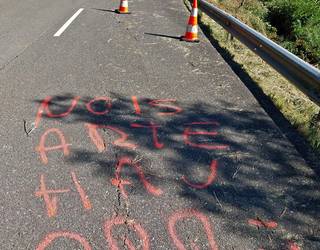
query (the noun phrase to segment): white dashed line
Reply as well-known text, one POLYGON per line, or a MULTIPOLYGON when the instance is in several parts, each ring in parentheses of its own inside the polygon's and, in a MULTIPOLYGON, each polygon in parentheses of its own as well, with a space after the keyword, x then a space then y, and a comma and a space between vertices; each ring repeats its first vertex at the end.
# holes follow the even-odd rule
POLYGON ((68 27, 77 17, 77 16, 85 9, 81 8, 65 23, 54 35, 54 37, 59 37, 68 27))

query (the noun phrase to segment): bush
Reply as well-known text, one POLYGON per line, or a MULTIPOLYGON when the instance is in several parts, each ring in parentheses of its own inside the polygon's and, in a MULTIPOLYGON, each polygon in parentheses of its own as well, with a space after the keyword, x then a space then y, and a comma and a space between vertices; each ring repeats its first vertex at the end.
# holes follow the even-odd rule
POLYGON ((320 0, 264 0, 265 3, 269 11, 266 20, 277 29, 278 35, 283 46, 290 50, 294 53, 313 64, 319 65, 320 61, 320 0))
MULTIPOLYGON (((299 56, 312 63, 320 65, 319 61, 320 55, 320 0, 289 0, 207 0, 212 2, 263 34, 276 41, 299 56)), ((314 149, 320 152, 320 107, 315 104, 311 101, 302 93, 265 63, 256 55, 239 42, 237 39, 232 40, 228 40, 225 31, 208 17, 204 15, 199 19, 210 31, 211 36, 219 42, 220 46, 227 50, 230 54, 235 62, 239 64, 271 99, 292 125, 306 137, 314 149)))

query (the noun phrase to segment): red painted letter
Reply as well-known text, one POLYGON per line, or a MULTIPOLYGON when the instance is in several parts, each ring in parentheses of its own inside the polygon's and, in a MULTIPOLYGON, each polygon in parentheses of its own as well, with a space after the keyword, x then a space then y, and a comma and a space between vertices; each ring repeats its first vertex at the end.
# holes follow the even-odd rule
POLYGON ((50 194, 56 194, 65 193, 70 191, 69 189, 51 190, 47 190, 45 183, 45 179, 44 175, 41 175, 40 180, 40 190, 35 193, 36 196, 39 197, 43 197, 44 200, 47 208, 47 213, 49 217, 53 217, 56 216, 57 210, 57 197, 55 196, 51 199, 49 195, 50 194))
MULTIPOLYGON (((112 235, 112 229, 114 226, 121 225, 125 225, 130 227, 135 231, 142 242, 142 249, 145 250, 150 250, 149 237, 147 233, 140 224, 136 223, 137 222, 126 221, 126 219, 122 217, 118 216, 117 216, 105 222, 104 229, 105 236, 111 249, 112 250, 117 250, 119 249, 117 243, 114 239, 112 235)), ((131 250, 136 249, 130 240, 126 238, 123 238, 125 244, 126 244, 127 248, 131 250)))
POLYGON ((138 100, 136 96, 132 96, 132 100, 135 111, 135 114, 140 115, 141 115, 141 110, 138 100))
POLYGON ((206 182, 204 183, 195 184, 188 181, 188 179, 184 176, 182 176, 182 180, 187 184, 192 187, 198 189, 204 189, 211 185, 216 178, 217 176, 217 172, 218 162, 216 160, 212 160, 211 162, 210 169, 210 173, 208 177, 206 182))
POLYGON ((50 111, 49 106, 50 102, 52 99, 52 97, 51 96, 47 96, 41 103, 36 116, 35 124, 35 128, 38 128, 40 121, 45 110, 47 117, 54 118, 60 118, 68 116, 70 114, 77 104, 80 97, 78 96, 73 98, 71 104, 71 105, 67 111, 63 113, 59 114, 54 114, 50 111))
POLYGON ((269 229, 273 229, 277 227, 279 225, 274 221, 264 221, 259 218, 255 219, 249 219, 248 222, 249 225, 260 227, 264 227, 269 229))
POLYGON ((61 231, 63 232, 53 232, 48 234, 37 247, 36 250, 45 250, 55 239, 62 238, 66 238, 77 241, 81 244, 84 249, 85 250, 90 250, 92 249, 90 245, 86 239, 82 236, 76 233, 61 231))
POLYGON ((98 115, 103 115, 109 113, 111 109, 112 105, 112 100, 110 98, 106 97, 97 97, 93 99, 88 103, 86 105, 87 110, 93 114, 98 115), (106 104, 106 109, 103 111, 96 111, 92 108, 92 104, 98 101, 104 101, 106 104))
POLYGON ((203 144, 199 144, 191 142, 189 138, 191 137, 189 136, 202 135, 206 135, 214 137, 215 136, 219 134, 215 131, 192 131, 192 126, 196 126, 197 125, 202 126, 204 125, 219 126, 219 123, 212 121, 214 122, 193 122, 187 125, 191 125, 189 127, 185 128, 183 136, 185 144, 186 144, 192 147, 201 148, 209 150, 224 150, 229 148, 229 146, 225 145, 217 145, 203 144))
POLYGON ((109 129, 115 132, 121 136, 119 139, 116 140, 111 144, 121 147, 125 148, 134 149, 138 146, 137 145, 127 142, 128 134, 117 128, 112 126, 104 125, 89 124, 85 124, 88 130, 89 135, 93 143, 94 143, 98 150, 98 152, 103 152, 106 148, 106 146, 103 139, 100 135, 97 130, 99 128, 109 129))
POLYGON ((181 108, 174 105, 166 104, 167 103, 175 103, 176 101, 176 99, 157 99, 149 102, 149 106, 150 105, 154 107, 159 107, 165 109, 170 109, 174 111, 166 112, 158 112, 157 114, 160 116, 169 116, 177 114, 182 112, 182 110, 181 108))
POLYGON ((150 125, 143 125, 135 123, 133 123, 132 122, 131 127, 136 128, 150 128, 152 130, 153 140, 154 146, 158 149, 160 149, 164 147, 164 144, 159 142, 158 137, 158 128, 161 126, 156 125, 152 122, 150 122, 150 125))
POLYGON ((77 191, 79 194, 84 207, 86 210, 90 210, 92 207, 91 203, 83 188, 81 186, 74 172, 71 172, 72 179, 76 187, 77 191))
POLYGON ((288 244, 288 250, 300 250, 300 248, 295 242, 289 241, 288 244))
POLYGON ((39 145, 36 149, 40 154, 41 159, 44 164, 46 164, 48 163, 48 159, 46 153, 47 151, 60 150, 62 149, 65 156, 68 156, 69 154, 69 149, 68 147, 72 144, 67 144, 63 134, 60 130, 56 128, 51 128, 53 129, 48 129, 41 137, 39 145), (55 134, 59 137, 61 144, 55 146, 47 147, 46 148, 45 144, 47 137, 50 133, 54 133, 55 134))
MULTIPOLYGON (((216 242, 215 243, 213 232, 209 221, 207 217, 203 214, 202 213, 195 210, 191 210, 187 209, 188 210, 184 210, 176 212, 169 217, 168 228, 169 233, 172 239, 175 246, 180 250, 186 250, 186 248, 182 241, 179 238, 177 234, 175 226, 176 226, 177 222, 183 220, 187 218, 195 218, 201 222, 205 230, 208 240, 209 245, 211 250, 218 250, 218 248, 216 242)), ((192 243, 193 249, 200 249, 194 244, 196 243, 192 243)))
MULTIPOLYGON (((36 196, 44 199, 47 209, 47 213, 49 217, 53 217, 56 216, 57 212, 57 197, 53 195, 53 198, 50 198, 50 195, 59 194, 63 193, 70 192, 70 189, 49 190, 47 190, 45 183, 45 179, 44 175, 41 175, 40 180, 40 190, 35 193, 36 196)), ((92 207, 91 203, 83 188, 81 186, 74 172, 71 172, 71 176, 74 183, 77 191, 80 197, 81 201, 83 205, 86 210, 90 210, 92 207)))
POLYGON ((126 198, 128 197, 127 193, 125 190, 124 185, 131 185, 131 181, 121 179, 120 174, 121 176, 122 167, 123 169, 124 165, 128 165, 134 168, 139 178, 146 190, 150 193, 155 196, 160 196, 163 192, 162 190, 154 186, 146 180, 146 179, 139 163, 135 162, 133 162, 131 158, 127 157, 122 157, 119 161, 116 167, 116 171, 115 175, 116 177, 111 180, 112 185, 117 186, 120 190, 123 196, 126 198))

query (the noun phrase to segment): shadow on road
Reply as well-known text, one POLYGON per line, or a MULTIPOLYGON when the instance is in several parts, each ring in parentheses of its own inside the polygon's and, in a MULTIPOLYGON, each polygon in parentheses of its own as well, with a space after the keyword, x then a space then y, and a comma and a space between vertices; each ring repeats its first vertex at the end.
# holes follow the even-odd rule
POLYGON ((181 37, 177 36, 172 36, 163 34, 149 33, 143 33, 146 35, 154 36, 168 38, 174 39, 181 40, 181 37))
MULTIPOLYGON (((140 164, 148 181, 154 185, 165 189, 174 186, 181 198, 192 201, 195 208, 217 215, 225 220, 227 231, 245 238, 260 236, 270 240, 271 249, 278 249, 279 244, 288 239, 309 241, 313 244, 320 244, 319 234, 320 230, 317 220, 320 211, 319 174, 310 169, 265 114, 248 111, 250 107, 246 110, 239 110, 234 104, 225 102, 219 107, 204 103, 182 103, 178 101, 174 105, 184 109, 180 113, 164 116, 158 114, 173 112, 172 108, 157 106, 150 107, 151 99, 138 99, 142 115, 137 115, 131 99, 116 93, 111 93, 112 105, 111 111, 104 115, 95 115, 89 112, 86 106, 94 97, 89 96, 81 97, 78 104, 67 117, 58 120, 63 124, 92 124, 114 126, 126 132, 129 136, 128 141, 138 144, 138 149, 125 149, 110 144, 120 136, 107 129, 99 129, 99 134, 103 137, 106 148, 103 153, 94 152, 94 146, 81 150, 72 150, 72 155, 66 160, 72 164, 93 163, 99 168, 93 170, 95 175, 114 178, 116 165, 121 156, 129 156, 140 164), (228 145, 229 149, 225 150, 216 149, 212 150, 185 145, 183 135, 192 122, 213 122, 217 122, 221 125, 198 127, 193 131, 218 131, 218 136, 193 136, 191 140, 193 144, 220 145, 228 145), (181 179, 183 175, 190 183, 203 183, 208 177, 211 160, 216 160, 218 164, 217 178, 207 187, 202 189, 193 188, 181 179), (280 226, 273 231, 247 226, 247 220, 253 218, 275 220, 280 226), (162 149, 155 148, 151 129, 132 127, 133 123, 147 125, 152 121, 158 125, 158 142, 165 144, 162 149)), ((69 108, 74 95, 66 94, 53 97, 49 106, 52 113, 59 114, 66 112, 69 108)), ((133 169, 127 168, 121 173, 134 184, 126 189, 130 195, 146 195, 146 191, 141 184, 139 177, 133 169)), ((97 101, 91 107, 96 112, 102 112, 106 110, 105 102, 97 101)), ((57 118, 49 118, 43 115, 43 120, 57 120, 57 118)), ((34 101, 40 104, 42 100, 34 101)))
POLYGON ((115 10, 107 9, 95 8, 91 8, 91 9, 103 12, 107 12, 116 13, 116 11, 115 10))

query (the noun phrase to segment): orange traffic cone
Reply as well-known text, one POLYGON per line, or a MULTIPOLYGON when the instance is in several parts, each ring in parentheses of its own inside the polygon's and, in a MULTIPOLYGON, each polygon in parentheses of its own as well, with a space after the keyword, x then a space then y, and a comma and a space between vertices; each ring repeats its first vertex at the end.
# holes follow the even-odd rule
POLYGON ((198 13, 198 9, 197 0, 193 0, 193 3, 191 12, 187 27, 187 29, 185 35, 181 37, 181 40, 189 42, 199 42, 198 35, 198 19, 197 21, 198 13))
POLYGON ((119 14, 130 14, 128 7, 128 0, 119 0, 121 1, 120 3, 119 10, 118 8, 115 12, 119 14))

